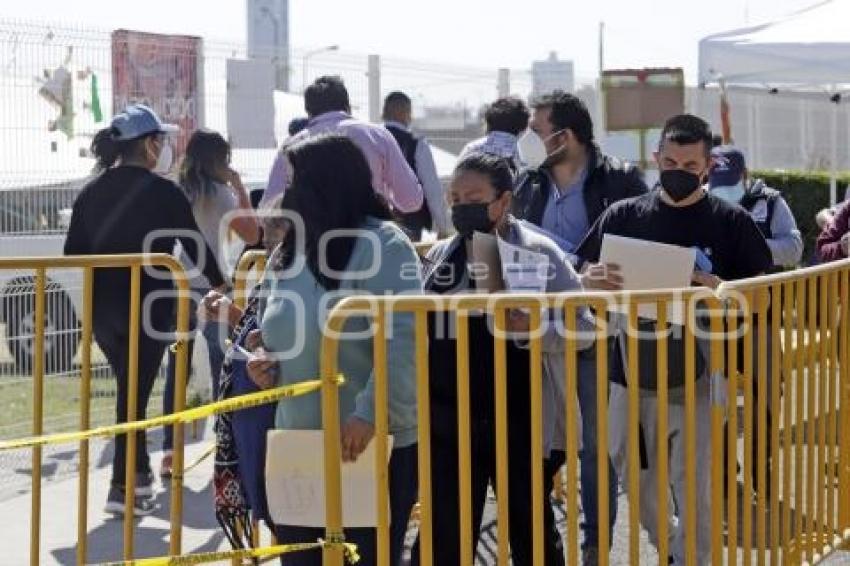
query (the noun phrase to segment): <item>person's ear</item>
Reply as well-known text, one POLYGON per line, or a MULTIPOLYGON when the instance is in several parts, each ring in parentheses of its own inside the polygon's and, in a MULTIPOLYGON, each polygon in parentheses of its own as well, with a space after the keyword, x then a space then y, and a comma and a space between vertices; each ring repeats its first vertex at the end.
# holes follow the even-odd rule
POLYGON ((498 217, 499 219, 509 213, 511 209, 512 199, 512 191, 508 190, 502 193, 499 197, 499 203, 501 207, 501 211, 498 217))
POLYGON ((661 155, 660 151, 657 150, 653 152, 653 157, 656 163, 657 167, 657 168, 660 172, 662 168, 661 165, 661 155))
POLYGON ((157 139, 157 136, 148 136, 144 141, 145 156, 151 163, 151 167, 154 167, 158 159, 159 152, 161 148, 157 139))

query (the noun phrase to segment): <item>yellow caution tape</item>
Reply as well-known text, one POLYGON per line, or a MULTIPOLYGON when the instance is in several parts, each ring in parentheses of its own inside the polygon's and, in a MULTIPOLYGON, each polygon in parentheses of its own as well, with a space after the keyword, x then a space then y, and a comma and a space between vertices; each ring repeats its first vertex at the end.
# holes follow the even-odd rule
MULTIPOLYGON (((77 442, 97 437, 110 436, 132 432, 140 430, 195 421, 219 413, 237 411, 277 401, 284 398, 300 396, 319 390, 322 386, 322 380, 313 380, 280 387, 255 393, 239 396, 171 414, 149 419, 90 429, 85 431, 51 434, 4 441, 0 442, 0 451, 63 443, 77 442)), ((340 374, 335 381, 341 385, 345 380, 340 374)))
POLYGON ((319 542, 311 543, 280 545, 271 546, 258 549, 250 549, 190 554, 175 556, 150 558, 127 561, 105 563, 101 566, 186 566, 237 559, 245 559, 254 558, 258 559, 267 558, 289 553, 318 549, 337 545, 341 546, 349 562, 354 563, 359 561, 356 545, 349 543, 331 543, 320 540, 319 542))

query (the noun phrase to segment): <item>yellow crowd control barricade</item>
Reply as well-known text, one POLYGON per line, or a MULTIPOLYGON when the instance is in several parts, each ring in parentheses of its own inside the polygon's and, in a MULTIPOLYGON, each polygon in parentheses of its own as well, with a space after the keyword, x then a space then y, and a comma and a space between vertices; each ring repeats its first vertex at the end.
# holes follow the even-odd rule
MULTIPOLYGON (((0 258, 0 270, 35 271, 35 306, 34 341, 32 434, 39 437, 44 431, 44 396, 45 378, 44 355, 45 319, 45 290, 48 269, 82 270, 82 335, 80 355, 80 431, 91 427, 90 403, 92 370, 94 275, 97 269, 123 268, 129 270, 131 282, 128 357, 128 422, 135 421, 138 392, 138 343, 142 320, 142 299, 140 289, 142 269, 157 268, 169 272, 177 289, 176 354, 176 384, 175 411, 181 411, 185 405, 187 362, 185 343, 189 328, 189 280, 180 262, 168 255, 160 254, 115 255, 20 258, 0 258)), ((181 546, 183 446, 183 427, 176 427, 174 438, 174 473, 172 478, 170 552, 179 555, 181 546)), ((80 467, 77 516, 77 562, 86 563, 87 549, 86 540, 88 525, 89 451, 88 439, 83 437, 80 441, 80 467)), ((42 444, 32 446, 32 496, 30 561, 34 566, 40 563, 40 546, 42 467, 42 444)), ((127 464, 125 481, 124 559, 133 558, 134 526, 133 504, 136 472, 134 464, 127 464)), ((135 461, 137 440, 135 434, 128 434, 126 460, 131 463, 135 461)))
MULTIPOLYGON (((163 426, 175 426, 173 469, 171 484, 169 557, 145 559, 138 563, 203 563, 230 558, 235 562, 249 558, 273 557, 279 554, 332 545, 331 541, 271 547, 253 551, 241 551, 181 556, 183 459, 183 425, 222 412, 239 410, 316 391, 323 386, 323 381, 308 381, 213 403, 191 409, 184 409, 187 366, 185 342, 189 335, 189 288, 187 275, 179 262, 171 256, 161 254, 84 256, 0 259, 0 270, 35 270, 35 325, 33 339, 35 350, 33 373, 33 424, 31 437, 0 441, 0 450, 31 449, 33 459, 30 564, 41 564, 41 524, 42 450, 44 446, 79 442, 80 450, 76 559, 79 564, 87 563, 88 498, 89 476, 89 439, 127 434, 127 462, 135 462, 136 438, 135 432, 163 426), (44 369, 45 296, 47 273, 50 269, 83 270, 82 341, 80 355, 80 389, 81 409, 79 430, 44 434, 44 369), (131 286, 130 317, 128 418, 127 423, 91 428, 90 411, 92 369, 94 277, 95 269, 129 268, 131 286), (173 414, 139 421, 135 412, 138 388, 138 341, 143 307, 140 289, 141 271, 144 267, 165 269, 175 283, 178 293, 174 351, 177 355, 175 409, 173 414)), ((134 523, 132 510, 135 480, 135 465, 127 464, 123 557, 125 563, 135 563, 133 543, 134 523)), ((242 258, 237 276, 237 298, 244 306, 246 281, 255 268, 261 274, 266 265, 263 252, 248 252, 242 258)), ((349 557, 357 557, 354 545, 340 545, 341 550, 349 557)), ((342 384, 342 377, 338 376, 337 385, 342 384)))
POLYGON ((233 293, 234 303, 241 308, 245 306, 250 292, 248 288, 249 281, 255 280, 261 276, 265 270, 267 257, 264 250, 249 250, 242 255, 237 265, 236 271, 234 275, 234 282, 233 293))
MULTIPOLYGON (((348 318, 371 318, 374 347, 376 463, 384 471, 388 457, 388 353, 392 348, 391 326, 394 315, 413 316, 417 381, 421 564, 431 565, 440 540, 433 538, 434 504, 432 498, 428 320, 435 313, 448 313, 454 320, 457 359, 458 465, 459 564, 474 562, 472 533, 470 405, 478 393, 470 390, 470 344, 470 317, 488 316, 493 340, 496 476, 506 477, 509 467, 507 385, 506 345, 509 340, 523 340, 530 352, 530 446, 532 465, 533 517, 528 531, 535 564, 544 564, 543 510, 551 502, 543 490, 542 388, 545 356, 561 356, 564 369, 557 375, 566 393, 565 448, 566 564, 580 564, 578 513, 579 432, 576 418, 577 352, 590 341, 596 343, 597 451, 619 458, 618 479, 627 492, 628 512, 617 521, 628 526, 627 540, 617 540, 631 565, 646 562, 639 531, 649 525, 660 564, 676 554, 684 564, 787 564, 818 561, 847 540, 850 533, 850 448, 845 431, 850 424, 850 383, 846 371, 850 290, 850 261, 723 285, 718 289, 548 295, 450 295, 346 298, 333 309, 326 323, 322 355, 327 541, 343 541, 338 391, 334 381, 342 332, 348 318), (610 374, 615 357, 620 355, 624 369, 617 416, 608 407, 614 400, 610 374), (506 331, 510 310, 529 312, 530 330, 519 337, 506 331), (545 327, 556 323, 562 343, 556 354, 544 349, 545 327), (608 339, 615 334, 622 347, 609 350, 608 339), (581 318, 592 312, 591 331, 581 318), (678 445, 671 440, 675 434, 685 439, 678 445)), ((495 484, 497 515, 497 563, 509 564, 509 485, 501 480, 495 484)), ((388 474, 377 473, 378 565, 389 565, 388 474)), ((596 495, 599 512, 599 564, 609 564, 608 490, 602 486, 596 495)), ((597 485, 608 486, 608 464, 602 456, 597 467, 597 485)), ((339 547, 327 547, 325 564, 343 564, 339 547)))
POLYGON ((850 324, 850 261, 841 262, 721 285, 719 296, 729 304, 729 323, 747 326, 742 339, 727 342, 729 359, 737 359, 737 395, 729 395, 728 443, 731 457, 739 428, 744 432, 737 455, 742 465, 740 491, 733 457, 727 460, 727 563, 784 564, 817 563, 850 540, 850 400, 850 378, 847 365, 850 324))
MULTIPOLYGON (((850 539, 850 377, 847 373, 850 323, 850 261, 720 285, 718 290, 696 289, 609 293, 437 295, 345 298, 328 315, 323 338, 320 381, 309 384, 310 390, 321 389, 325 443, 326 535, 323 542, 324 564, 341 565, 345 555, 342 502, 338 353, 347 321, 357 316, 371 319, 374 352, 378 565, 389 565, 389 384, 394 380, 388 358, 393 346, 392 325, 395 316, 412 317, 418 405, 419 558, 423 565, 435 564, 434 551, 444 542, 434 538, 434 517, 428 322, 436 313, 450 317, 456 352, 458 499, 458 562, 466 565, 474 560, 471 496, 472 446, 471 407, 481 394, 470 387, 470 351, 482 337, 471 332, 473 317, 487 317, 493 348, 493 392, 496 476, 506 478, 511 460, 508 385, 518 376, 508 375, 507 344, 527 348, 529 391, 532 517, 527 532, 534 564, 544 564, 544 509, 552 503, 544 489, 544 382, 555 379, 563 386, 564 504, 566 508, 565 563, 579 565, 578 484, 580 437, 576 388, 579 379, 596 379, 596 441, 600 455, 610 454, 628 499, 628 512, 617 517, 629 533, 616 541, 629 564, 646 562, 639 532, 649 526, 660 564, 679 552, 684 564, 790 564, 819 562, 850 539), (577 362, 579 351, 595 345, 595 376, 580 375, 577 362), (517 311, 527 315, 528 329, 511 331, 517 311), (615 363, 623 368, 622 385, 609 383, 615 363), (685 438, 678 446, 670 441, 673 434, 685 438)), ((44 379, 43 347, 46 269, 75 268, 85 272, 81 398, 90 398, 93 270, 120 266, 131 271, 131 321, 139 322, 141 268, 154 265, 170 270, 179 288, 177 391, 185 390, 186 356, 182 345, 188 330, 188 281, 180 265, 170 256, 102 256, 0 260, 0 269, 35 270, 36 294, 33 437, 0 448, 28 446, 33 454, 31 563, 38 564, 40 548, 41 448, 46 442, 69 442, 68 435, 42 436, 44 379)), ((88 439, 107 432, 91 429, 85 402, 79 432, 81 468, 78 520, 78 562, 86 562, 88 439)), ((182 460, 182 426, 175 430, 175 472, 172 482, 170 555, 180 556, 182 460)), ((510 563, 510 483, 496 483, 497 563, 510 563)), ((604 457, 598 461, 599 563, 610 564, 608 525, 608 464, 604 457)), ((197 410, 183 411, 185 399, 177 395, 174 417, 135 423, 108 432, 125 432, 193 418, 197 410)), ((133 559, 132 513, 125 513, 124 559, 133 559)), ((245 255, 239 272, 243 282, 254 264, 262 270, 262 254, 245 255)), ((128 460, 134 461, 134 434, 128 436, 128 460)), ((134 421, 135 393, 131 386, 129 421, 134 421)), ((128 466, 127 486, 134 486, 134 466, 128 466)))

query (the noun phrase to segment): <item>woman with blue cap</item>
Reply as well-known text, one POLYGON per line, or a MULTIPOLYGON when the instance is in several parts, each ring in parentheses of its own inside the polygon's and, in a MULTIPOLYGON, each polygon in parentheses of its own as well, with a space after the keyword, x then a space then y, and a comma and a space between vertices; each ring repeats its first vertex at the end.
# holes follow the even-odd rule
MULTIPOLYGON (((176 126, 164 124, 150 108, 134 103, 115 116, 110 126, 95 134, 91 149, 97 159, 97 175, 82 190, 75 202, 64 250, 66 255, 88 255, 142 253, 172 253, 176 242, 180 242, 187 255, 214 287, 223 286, 224 279, 216 261, 197 225, 186 194, 173 182, 158 174, 170 168, 170 151, 166 135, 179 130, 176 126)), ((112 367, 117 379, 116 418, 118 423, 127 422, 129 380, 130 273, 128 268, 95 269, 94 281, 93 330, 98 344, 112 367)), ((168 342, 166 338, 172 327, 176 302, 173 283, 166 274, 143 270, 141 279, 142 326, 139 330, 138 355, 138 390, 136 419, 144 419, 149 398, 168 342)), ((137 436, 135 467, 135 496, 132 503, 135 516, 152 513, 153 478, 143 430, 137 436)), ((126 435, 118 435, 115 440, 112 480, 106 506, 106 512, 121 514, 125 510, 126 435)))

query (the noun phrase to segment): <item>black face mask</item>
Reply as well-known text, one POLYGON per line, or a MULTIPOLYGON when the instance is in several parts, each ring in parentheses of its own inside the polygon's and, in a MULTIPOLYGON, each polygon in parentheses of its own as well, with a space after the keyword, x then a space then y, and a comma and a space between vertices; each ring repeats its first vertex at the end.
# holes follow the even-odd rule
POLYGON ((661 172, 660 177, 661 184, 663 188, 674 202, 682 201, 692 195, 701 185, 701 176, 681 169, 669 169, 661 172))
POLYGON ((489 218, 488 209, 489 205, 496 201, 492 201, 489 203, 479 203, 457 204, 452 207, 452 222, 458 233, 464 237, 471 237, 475 231, 487 233, 491 232, 495 223, 489 218))

